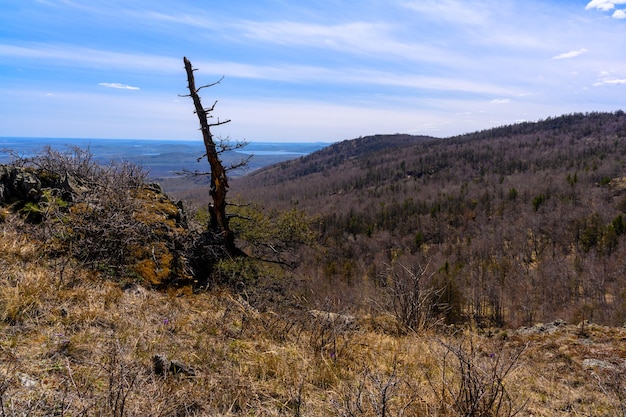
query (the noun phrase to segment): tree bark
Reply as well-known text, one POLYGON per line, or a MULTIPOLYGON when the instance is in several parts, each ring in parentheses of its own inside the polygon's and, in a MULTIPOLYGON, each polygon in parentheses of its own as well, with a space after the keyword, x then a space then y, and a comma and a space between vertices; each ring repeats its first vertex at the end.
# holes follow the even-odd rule
POLYGON ((205 87, 211 86, 218 83, 203 86, 196 88, 194 79, 192 63, 184 56, 184 63, 187 74, 188 82, 189 96, 193 99, 195 110, 199 120, 207 157, 211 170, 211 177, 210 194, 213 201, 213 205, 209 207, 211 221, 208 228, 216 228, 223 236, 226 249, 229 253, 234 254, 239 252, 235 246, 234 241, 234 235, 229 227, 229 219, 226 214, 226 196, 228 189, 228 184, 226 171, 220 160, 210 127, 228 123, 230 120, 214 123, 209 123, 210 113, 216 105, 214 104, 211 108, 206 109, 202 106, 198 91, 205 87))

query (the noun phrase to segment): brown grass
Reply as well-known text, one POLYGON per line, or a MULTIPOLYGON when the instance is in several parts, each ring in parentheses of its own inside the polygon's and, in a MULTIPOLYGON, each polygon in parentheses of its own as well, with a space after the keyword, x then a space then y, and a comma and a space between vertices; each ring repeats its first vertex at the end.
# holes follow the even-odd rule
POLYGON ((185 288, 162 293, 136 285, 125 288, 65 262, 43 258, 41 245, 19 231, 19 220, 8 215, 0 231, 0 415, 175 416, 284 415, 307 416, 395 416, 512 415, 518 411, 521 416, 623 415, 626 330, 587 325, 583 336, 579 326, 562 326, 551 333, 535 330, 526 334, 500 331, 481 335, 461 329, 432 330, 419 334, 397 334, 389 317, 358 317, 354 327, 326 322, 305 312, 280 313, 256 311, 236 295, 223 291, 193 293, 185 288), (152 357, 159 354, 193 369, 194 375, 153 372, 152 357), (480 414, 468 414, 467 387, 482 389, 480 414), (497 410, 487 400, 491 397, 500 406, 497 410))

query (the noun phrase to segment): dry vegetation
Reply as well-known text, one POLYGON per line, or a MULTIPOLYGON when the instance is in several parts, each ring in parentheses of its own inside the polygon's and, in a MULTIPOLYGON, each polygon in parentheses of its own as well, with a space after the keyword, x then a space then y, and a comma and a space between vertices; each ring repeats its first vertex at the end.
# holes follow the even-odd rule
POLYGON ((136 284, 123 286, 77 265, 63 265, 42 256, 43 245, 20 232, 20 217, 8 213, 2 225, 0 255, 0 415, 142 415, 165 416, 208 415, 390 416, 409 415, 442 416, 528 415, 543 416, 572 415, 623 415, 626 402, 624 387, 625 329, 591 326, 554 325, 508 332, 472 333, 460 328, 449 327, 402 333, 393 317, 362 315, 355 317, 292 311, 288 312, 257 311, 239 296, 226 291, 192 293, 187 289, 155 291, 136 284), (152 360, 159 354, 180 365, 180 372, 156 373, 152 360))
MULTIPOLYGON (((607 139, 593 132, 560 148, 563 155, 578 149, 572 166, 560 165, 496 174, 504 165, 487 166, 477 178, 467 162, 417 177, 409 162, 396 160, 392 148, 378 137, 367 142, 383 165, 356 156, 355 141, 342 144, 345 154, 322 153, 319 163, 332 192, 334 217, 321 208, 330 195, 303 186, 295 195, 292 182, 269 185, 265 197, 288 196, 287 211, 278 207, 262 212, 254 205, 237 208, 232 224, 246 257, 230 258, 204 230, 131 166, 95 167, 87 154, 68 155, 48 152, 24 165, 23 179, 2 190, 5 199, 36 172, 43 187, 30 189, 31 201, 4 201, 0 211, 0 416, 44 415, 75 416, 390 416, 622 416, 626 415, 626 328, 601 326, 585 320, 591 316, 623 321, 623 259, 626 222, 614 220, 624 209, 620 131, 607 139), (522 327, 511 325, 512 301, 552 317, 545 324, 522 327), (532 189, 545 175, 563 180, 549 182, 549 197, 535 205, 533 198, 544 189, 532 189), (571 325, 557 319, 555 312, 579 309, 571 325), (443 185, 450 188, 460 172, 474 179, 440 194, 443 185), (301 207, 318 214, 315 221, 293 206, 296 194, 301 207), (503 245, 489 243, 487 238, 504 234, 511 238, 503 245), (574 246, 566 222, 581 226, 574 246), (499 309, 507 314, 496 328, 490 320, 499 309), (512 203, 507 191, 513 185, 521 199, 512 203), (577 304, 561 295, 566 289, 577 304), (480 199, 487 186, 490 200, 480 199), (336 177, 348 165, 355 169, 336 177), (398 174, 383 181, 390 169, 398 174), (419 191, 414 204, 405 202, 419 191), (528 280, 515 278, 524 271, 528 280)), ((490 145, 507 146, 505 138, 486 145, 483 137, 453 140, 459 161, 489 162, 490 145)), ((417 144, 435 155, 448 155, 437 144, 418 137, 417 144)), ((518 145, 536 150, 521 137, 518 145)), ((290 180, 299 183, 297 171, 290 180)))

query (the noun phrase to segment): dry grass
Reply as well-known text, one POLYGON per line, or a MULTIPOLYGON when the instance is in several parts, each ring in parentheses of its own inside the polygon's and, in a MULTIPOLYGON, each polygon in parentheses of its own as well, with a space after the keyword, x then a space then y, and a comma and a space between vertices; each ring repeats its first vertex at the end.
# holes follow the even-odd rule
POLYGON ((578 326, 561 326, 552 332, 530 331, 525 334, 499 332, 490 336, 456 330, 399 335, 389 318, 361 317, 352 325, 325 322, 323 317, 314 317, 305 312, 282 313, 258 312, 229 292, 193 293, 188 288, 159 293, 136 285, 125 288, 69 264, 43 258, 41 245, 19 231, 18 220, 9 215, 1 225, 0 260, 0 415, 174 416, 285 415, 305 416, 496 415, 548 416, 585 415, 624 416, 625 330, 588 325, 583 336, 578 326), (152 359, 157 353, 193 369, 194 375, 154 372, 152 359), (468 392, 481 407, 471 414, 468 392))

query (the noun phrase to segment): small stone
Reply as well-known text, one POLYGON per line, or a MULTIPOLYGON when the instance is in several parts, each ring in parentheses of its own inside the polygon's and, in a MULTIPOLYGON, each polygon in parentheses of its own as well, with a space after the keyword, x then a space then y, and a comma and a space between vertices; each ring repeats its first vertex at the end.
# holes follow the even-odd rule
POLYGON ((182 374, 188 376, 195 376, 195 371, 190 367, 180 362, 174 360, 170 362, 170 372, 173 374, 182 374))
POLYGON ((154 372, 158 375, 164 375, 168 372, 171 365, 170 361, 165 355, 161 354, 153 355, 153 366, 154 372))
POLYGON ((172 375, 180 374, 188 376, 195 376, 195 372, 192 368, 187 365, 175 360, 170 360, 163 354, 158 354, 153 356, 153 367, 154 371, 157 375, 161 375, 174 374, 172 375))
POLYGON ((33 388, 37 386, 38 382, 32 377, 24 373, 18 372, 16 375, 18 378, 21 384, 24 388, 33 388))
POLYGON ((584 359, 582 365, 583 363, 583 367, 590 368, 598 368, 612 370, 616 369, 616 365, 604 360, 589 358, 591 359, 584 359))

